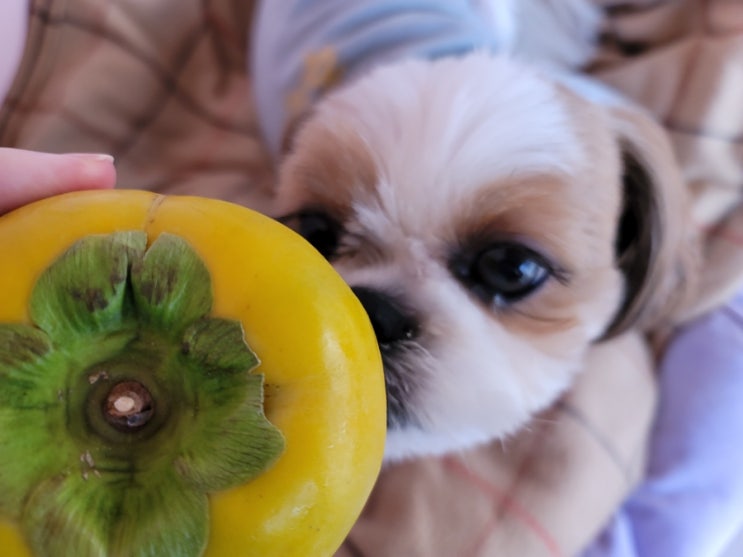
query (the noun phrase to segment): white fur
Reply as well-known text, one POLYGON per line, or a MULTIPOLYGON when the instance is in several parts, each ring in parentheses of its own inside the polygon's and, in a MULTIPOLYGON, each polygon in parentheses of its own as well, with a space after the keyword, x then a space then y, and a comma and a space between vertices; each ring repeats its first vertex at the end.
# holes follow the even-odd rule
POLYGON ((466 448, 514 432, 537 410, 542 408, 554 399, 556 393, 562 392, 579 368, 586 344, 586 331, 575 331, 575 342, 566 342, 560 350, 549 353, 536 351, 523 339, 512 334, 491 318, 484 309, 473 302, 462 289, 456 288, 447 272, 429 259, 431 270, 425 275, 414 278, 402 276, 400 268, 390 269, 375 280, 360 277, 358 283, 353 272, 347 274, 349 282, 388 289, 395 284, 406 284, 405 299, 416 307, 425 309, 426 332, 420 343, 426 348, 413 354, 416 372, 422 376, 424 387, 414 394, 410 403, 422 428, 413 427, 390 431, 387 438, 387 457, 394 459, 421 454, 438 454, 466 448))
MULTIPOLYGON (((316 118, 327 122, 346 116, 354 121, 356 131, 375 158, 381 175, 378 190, 378 206, 366 219, 378 216, 406 223, 407 233, 417 229, 437 229, 432 223, 445 220, 458 197, 467 196, 484 182, 529 173, 568 173, 585 162, 585 154, 576 139, 567 111, 556 99, 556 88, 529 68, 484 53, 474 53, 463 58, 447 58, 434 61, 410 60, 377 69, 338 95, 331 94, 318 108, 316 118), (494 93, 491 80, 494 75, 507 86, 494 93)), ((370 231, 389 230, 388 222, 364 223, 370 231)))

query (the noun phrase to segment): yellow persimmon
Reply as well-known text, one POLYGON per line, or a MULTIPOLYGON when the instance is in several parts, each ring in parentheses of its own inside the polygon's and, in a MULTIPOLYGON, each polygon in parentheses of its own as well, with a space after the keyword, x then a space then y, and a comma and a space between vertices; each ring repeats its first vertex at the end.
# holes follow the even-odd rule
POLYGON ((277 556, 320 557, 332 554, 356 520, 378 474, 383 450, 385 423, 384 380, 374 335, 362 306, 330 265, 299 236, 270 219, 233 204, 203 198, 162 196, 140 191, 78 192, 37 202, 0 217, 0 542, 4 556, 208 557, 277 556))

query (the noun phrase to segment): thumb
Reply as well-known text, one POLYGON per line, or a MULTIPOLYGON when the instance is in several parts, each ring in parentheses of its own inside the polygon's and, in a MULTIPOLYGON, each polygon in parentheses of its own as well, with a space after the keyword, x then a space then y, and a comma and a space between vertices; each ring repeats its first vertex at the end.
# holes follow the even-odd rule
POLYGON ((88 189, 107 189, 115 186, 116 174, 111 155, 93 154, 52 154, 9 148, 0 148, 0 214, 39 199, 67 192, 88 189))

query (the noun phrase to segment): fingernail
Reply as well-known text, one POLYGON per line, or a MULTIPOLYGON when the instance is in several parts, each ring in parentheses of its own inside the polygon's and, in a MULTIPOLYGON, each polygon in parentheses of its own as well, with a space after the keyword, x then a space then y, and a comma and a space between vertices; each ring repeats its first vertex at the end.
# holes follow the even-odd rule
POLYGON ((111 154, 95 153, 68 153, 67 156, 72 156, 77 158, 81 158, 93 161, 106 162, 114 163, 114 158, 111 154))

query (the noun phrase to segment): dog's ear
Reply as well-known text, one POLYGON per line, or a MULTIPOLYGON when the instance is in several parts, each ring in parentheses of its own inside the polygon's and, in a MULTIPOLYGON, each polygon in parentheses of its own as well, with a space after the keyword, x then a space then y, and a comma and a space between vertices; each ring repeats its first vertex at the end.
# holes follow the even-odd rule
POLYGON ((698 248, 697 232, 690 218, 688 193, 665 132, 647 116, 632 109, 623 107, 610 109, 623 164, 623 206, 616 237, 616 252, 617 264, 625 279, 625 290, 621 305, 603 338, 612 337, 630 328, 648 330, 678 323, 694 294, 697 272, 698 248))

